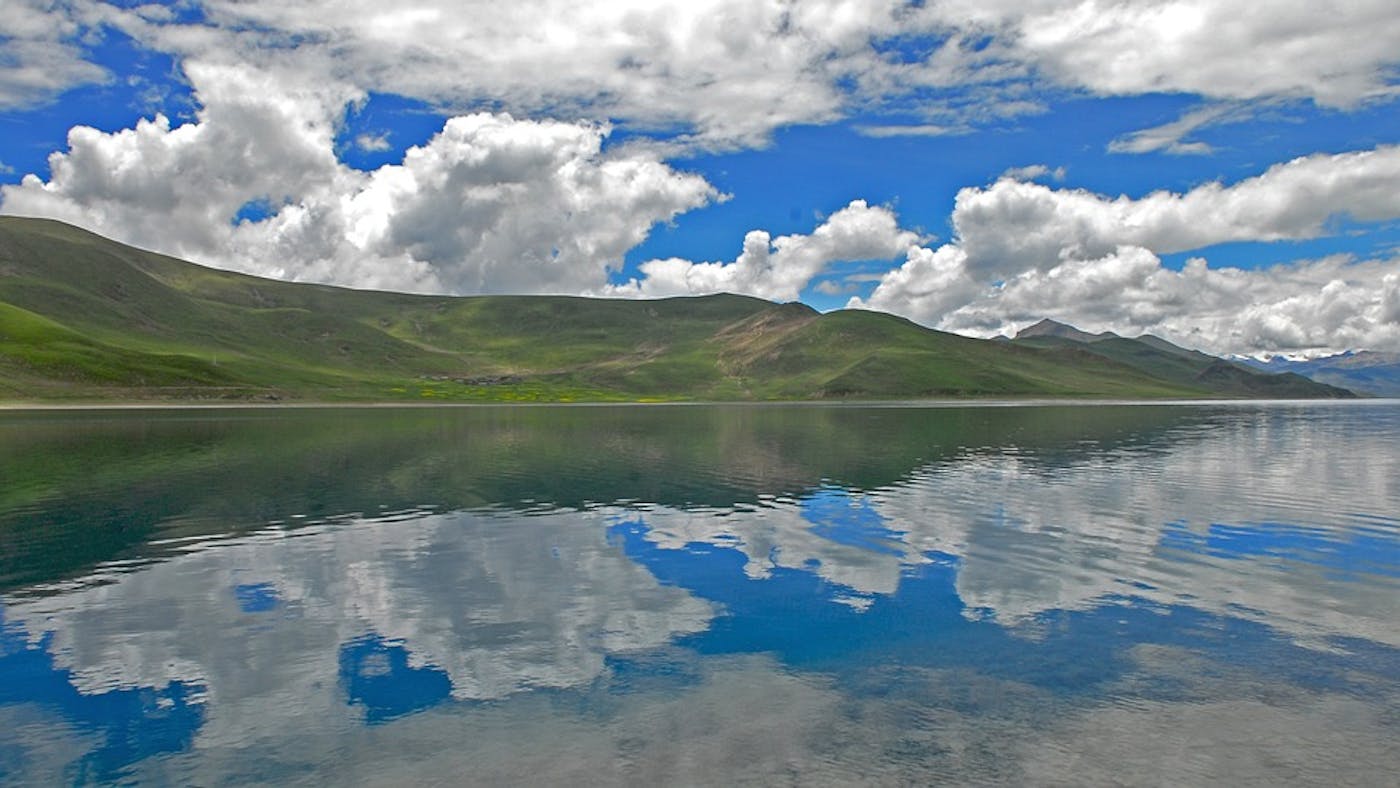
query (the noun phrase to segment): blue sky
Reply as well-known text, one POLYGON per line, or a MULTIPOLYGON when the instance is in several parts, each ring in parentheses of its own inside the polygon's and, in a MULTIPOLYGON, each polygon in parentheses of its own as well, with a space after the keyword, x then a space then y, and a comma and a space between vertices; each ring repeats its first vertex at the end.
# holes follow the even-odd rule
POLYGON ((220 267, 288 279, 401 290, 458 293, 544 292, 629 298, 739 291, 770 299, 887 310, 932 327, 987 337, 1051 316, 1093 330, 1150 331, 1211 352, 1315 354, 1350 348, 1400 349, 1400 139, 1400 17, 1383 2, 1355 2, 1322 14, 1306 3, 1272 0, 1246 10, 1183 0, 904 3, 891 0, 594 4, 533 0, 504 8, 411 0, 385 11, 371 2, 182 2, 164 6, 21 0, 0 26, 0 213, 57 217, 127 242, 220 267))

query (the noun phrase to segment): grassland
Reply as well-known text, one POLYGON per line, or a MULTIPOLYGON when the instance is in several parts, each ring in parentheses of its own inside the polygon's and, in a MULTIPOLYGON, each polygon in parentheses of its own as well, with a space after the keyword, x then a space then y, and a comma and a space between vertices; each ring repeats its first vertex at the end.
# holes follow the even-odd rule
POLYGON ((59 222, 0 216, 0 401, 322 401, 511 402, 872 399, 950 397, 1200 397, 1221 395, 1220 387, 1061 343, 1045 346, 977 340, 927 329, 891 315, 856 310, 819 314, 806 306, 731 295, 639 301, 543 296, 421 296, 281 282, 216 270, 123 245, 59 222))

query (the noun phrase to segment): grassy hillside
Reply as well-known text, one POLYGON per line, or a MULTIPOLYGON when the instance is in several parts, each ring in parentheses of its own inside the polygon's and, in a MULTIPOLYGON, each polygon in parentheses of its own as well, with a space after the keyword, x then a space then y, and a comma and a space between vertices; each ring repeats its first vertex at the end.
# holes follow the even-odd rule
POLYGON ((1353 396, 1350 391, 1315 382, 1296 374, 1264 374, 1204 353, 1179 347, 1151 334, 1136 338, 1126 338, 1113 335, 1099 335, 1084 341, 1046 334, 1013 340, 1012 345, 1046 349, 1063 349, 1074 348, 1132 368, 1174 385, 1202 389, 1216 396, 1230 398, 1332 398, 1353 396))
POLYGON ((190 399, 363 401, 730 400, 1014 396, 1187 397, 1220 393, 1208 384, 1046 337, 1049 346, 984 341, 933 331, 887 314, 858 311, 819 314, 805 306, 731 295, 639 301, 540 296, 443 297, 407 295, 273 281, 208 268, 129 247, 58 222, 0 216, 0 398, 13 400, 190 399))

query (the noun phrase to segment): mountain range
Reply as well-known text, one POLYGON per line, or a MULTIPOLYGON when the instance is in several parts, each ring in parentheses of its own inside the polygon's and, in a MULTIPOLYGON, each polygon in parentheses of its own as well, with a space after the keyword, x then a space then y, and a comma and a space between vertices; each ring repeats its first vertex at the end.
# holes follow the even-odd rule
POLYGON ((1361 350, 1342 353, 1313 359, 1291 360, 1281 356, 1276 356, 1268 360, 1241 357, 1240 362, 1267 372, 1293 372, 1318 382, 1345 388, 1361 394, 1383 397, 1400 397, 1400 354, 1361 350))
POLYGON ((14 401, 160 400, 301 401, 507 401, 790 400, 1010 397, 1185 398, 1220 397, 1344 397, 1351 392, 1288 372, 1274 374, 1178 347, 1158 338, 1090 335, 1048 320, 1007 341, 980 340, 928 329, 893 315, 854 309, 822 314, 805 305, 727 294, 654 300, 620 300, 554 296, 438 296, 369 291, 269 280, 206 267, 124 245, 57 221, 0 216, 0 399, 14 401))
POLYGON ((1228 360, 1178 346, 1162 338, 1147 334, 1134 338, 1126 338, 1110 332, 1091 334, 1053 320, 1045 319, 1017 333, 1009 344, 1048 349, 1076 348, 1116 362, 1177 385, 1205 387, 1218 396, 1252 398, 1287 398, 1305 396, 1339 396, 1335 391, 1327 394, 1315 394, 1317 383, 1290 370, 1279 370, 1272 374, 1259 375, 1257 369, 1233 360, 1228 360))

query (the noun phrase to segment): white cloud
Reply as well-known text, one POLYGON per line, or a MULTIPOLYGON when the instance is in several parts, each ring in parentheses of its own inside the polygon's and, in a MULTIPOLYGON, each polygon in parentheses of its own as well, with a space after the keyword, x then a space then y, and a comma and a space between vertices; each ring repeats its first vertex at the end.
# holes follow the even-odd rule
MULTIPOLYGON (((1360 0, 1325 7, 1297 0, 1266 0, 1242 5, 1206 0, 1068 0, 946 0, 921 9, 923 21, 950 33, 949 42, 931 59, 901 72, 905 83, 952 87, 996 80, 1014 86, 1061 87, 1104 97, 1169 93, 1193 95, 1224 102, 1191 112, 1176 121, 1122 137, 1111 146, 1117 152, 1165 151, 1176 154, 1210 153, 1208 144, 1182 139, 1203 126, 1234 120, 1252 104, 1298 101, 1344 110, 1397 97, 1400 23, 1391 0, 1360 0)), ((983 113, 1015 105, 1015 91, 992 91, 973 108, 983 113)))
POLYGON ((640 2, 581 3, 547 0, 500 5, 408 0, 389 10, 367 0, 313 1, 303 3, 210 1, 203 3, 206 24, 185 26, 151 22, 131 13, 108 11, 105 19, 152 46, 196 59, 215 51, 234 52, 246 62, 262 66, 271 61, 375 91, 411 96, 458 112, 488 105, 527 115, 619 120, 643 129, 676 127, 712 144, 759 144, 773 128, 800 122, 827 122, 839 116, 847 98, 838 84, 869 59, 871 37, 893 34, 901 3, 891 0, 813 2, 801 4, 732 0, 662 3, 640 2), (285 45, 292 36, 298 42, 293 53, 285 45))
POLYGON ((1400 273, 1394 273, 1383 276, 1382 283, 1381 309, 1378 319, 1384 323, 1400 325, 1400 273))
POLYGON ((861 125, 856 127, 856 131, 865 136, 876 138, 903 137, 932 137, 965 134, 970 130, 964 126, 954 126, 931 124, 918 124, 916 125, 861 125))
MULTIPOLYGON (((1232 108, 1227 105, 1210 105, 1187 113, 1175 120, 1158 126, 1140 130, 1111 141, 1107 150, 1116 153, 1145 153, 1159 151, 1177 155, 1202 155, 1211 153, 1214 149, 1209 144, 1198 141, 1186 141, 1186 137, 1204 127, 1231 119, 1232 108)), ((1235 112, 1235 119, 1241 119, 1241 113, 1235 112)))
POLYGON ((899 228, 895 214, 888 208, 868 205, 864 200, 856 200, 831 216, 809 235, 785 235, 773 239, 767 231, 753 230, 745 236, 742 253, 732 262, 697 262, 676 258, 646 261, 639 266, 642 276, 621 285, 608 288, 607 294, 646 297, 723 292, 745 293, 775 300, 795 300, 810 281, 834 262, 891 258, 920 241, 918 234, 899 228))
POLYGON ((355 95, 349 91, 288 86, 265 73, 245 69, 191 63, 186 68, 203 104, 198 122, 175 127, 163 115, 110 134, 85 126, 74 127, 68 134, 68 151, 50 155, 51 178, 46 182, 30 174, 18 185, 0 187, 0 197, 7 212, 63 219, 144 247, 199 258, 222 254, 237 258, 237 251, 228 247, 231 216, 248 200, 265 199, 274 204, 299 201, 303 195, 345 187, 332 147, 334 109, 355 95))
POLYGON ((964 188, 955 200, 955 241, 936 250, 915 249, 902 266, 887 273, 869 297, 852 299, 850 306, 887 310, 938 328, 987 335, 1010 332, 1043 317, 1054 317, 1092 331, 1111 330, 1130 335, 1148 330, 1211 352, 1249 352, 1400 348, 1400 327, 1394 322, 1398 260, 1355 262, 1344 256, 1255 270, 1211 269, 1204 259, 1193 259, 1179 272, 1164 267, 1157 255, 1194 250, 1229 241, 1267 241, 1314 238, 1334 232, 1338 216, 1368 223, 1400 218, 1400 147, 1383 147, 1368 151, 1298 158, 1230 186, 1212 182, 1182 194, 1159 192, 1137 199, 1105 196, 1003 178, 987 188, 964 188))
POLYGON ((1026 166, 1009 168, 999 177, 1020 181, 1033 181, 1048 177, 1056 181, 1063 181, 1067 173, 1065 166, 1060 166, 1053 169, 1043 164, 1034 164, 1026 166))
POLYGON ((402 165, 382 168, 371 175, 369 183, 345 205, 352 245, 388 257, 403 254, 432 265, 439 281, 451 292, 579 292, 603 285, 608 269, 620 267, 624 252, 643 241, 650 227, 718 196, 701 177, 679 173, 652 159, 602 157, 599 150, 606 130, 586 125, 513 120, 509 117, 480 114, 450 119, 441 133, 426 145, 409 150, 402 165))
POLYGON ((1400 260, 1355 262, 1343 256, 1255 270, 1209 267, 1203 259, 1194 258, 1179 272, 1164 267, 1153 253, 1139 247, 1124 247, 1100 259, 1067 261, 1047 271, 1026 271, 998 287, 987 288, 974 299, 945 314, 941 327, 975 333, 1009 333, 1047 315, 1092 331, 1111 330, 1131 336, 1143 332, 1159 334, 1182 344, 1218 353, 1338 351, 1349 348, 1400 348, 1400 327, 1386 321, 1383 283, 1400 265, 1400 260))
POLYGON ((820 280, 813 286, 816 291, 830 296, 849 295, 860 292, 864 284, 878 282, 884 278, 885 272, 864 272, 848 274, 834 278, 820 280))
POLYGON ((820 293, 832 296, 848 295, 857 291, 859 286, 857 284, 834 280, 821 280, 815 286, 815 290, 820 293))
POLYGON ((1300 0, 1263 0, 1245 5, 1198 0, 1129 0, 1109 4, 1093 0, 1024 3, 1016 0, 955 0, 934 5, 927 12, 959 30, 984 30, 994 34, 1001 58, 1031 64, 1041 73, 1062 84, 1101 95, 1134 95, 1148 93, 1186 93, 1221 99, 1306 98, 1326 106, 1349 107, 1369 99, 1394 96, 1400 17, 1389 0, 1357 0, 1323 9, 1300 0))
POLYGON ((76 41, 83 29, 74 19, 51 8, 52 3, 41 0, 15 0, 7 3, 0 20, 0 109, 21 108, 50 99, 65 89, 86 83, 102 82, 108 78, 106 70, 86 60, 76 41))
POLYGON ((934 249, 919 247, 910 250, 904 264, 886 273, 868 299, 852 298, 850 306, 857 308, 872 308, 902 315, 926 324, 932 324, 950 311, 968 302, 982 291, 982 285, 968 273, 965 250, 954 244, 946 244, 934 249))
POLYGON ((1125 196, 1111 198, 1081 190, 1055 190, 1043 185, 1003 179, 986 188, 965 188, 957 195, 953 220, 959 243, 967 252, 971 268, 996 278, 1030 267, 1046 270, 1064 259, 1094 259, 1113 252, 1120 245, 1138 245, 1158 253, 1182 252, 1228 241, 1303 239, 1327 234, 1329 222, 1344 215, 1358 221, 1377 221, 1400 216, 1400 146, 1332 155, 1318 154, 1275 165, 1264 173, 1229 186, 1217 182, 1203 185, 1182 194, 1155 192, 1135 200, 1125 196))
POLYGON ((354 143, 356 148, 362 151, 371 152, 381 152, 390 150, 392 147, 388 139, 388 133, 376 135, 370 134, 360 134, 355 137, 354 143))
POLYGON ((1197 0, 1038 2, 964 0, 916 5, 896 0, 816 0, 795 4, 774 0, 578 3, 561 0, 527 0, 507 5, 466 5, 439 0, 404 0, 389 12, 368 0, 314 0, 292 4, 271 0, 207 0, 200 24, 175 23, 163 14, 81 3, 82 13, 49 15, 115 26, 148 45, 194 61, 229 55, 251 65, 347 82, 362 90, 401 94, 463 112, 488 106, 531 116, 609 119, 640 129, 676 129, 709 146, 762 144, 773 129, 792 124, 831 122, 859 107, 929 118, 913 125, 867 124, 858 130, 875 135, 959 133, 975 123, 1044 109, 1029 91, 1050 85, 1101 95, 1181 93, 1231 101, 1298 100, 1345 108, 1394 96, 1400 21, 1388 0, 1358 0, 1322 12, 1298 0, 1267 0, 1244 7, 1197 0), (931 47, 928 56, 910 62, 891 44, 914 40, 931 47))
POLYGON ((715 190, 699 176, 682 174, 643 154, 607 155, 600 150, 608 129, 589 124, 517 120, 507 115, 478 114, 450 119, 434 139, 407 152, 402 162, 366 174, 341 165, 334 153, 335 117, 358 94, 340 84, 272 85, 269 72, 189 62, 186 67, 202 107, 197 122, 174 127, 163 116, 111 134, 80 126, 70 131, 68 151, 50 156, 51 179, 27 176, 21 184, 0 187, 6 212, 64 219, 127 242, 210 264, 276 277, 365 287, 454 292, 577 292, 600 287, 628 249, 642 241, 652 225, 717 197, 715 190), (248 201, 265 201, 275 213, 262 221, 232 222, 248 201))

